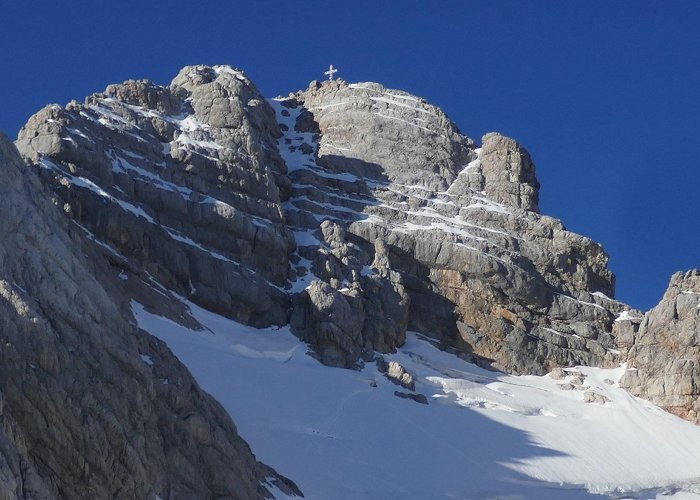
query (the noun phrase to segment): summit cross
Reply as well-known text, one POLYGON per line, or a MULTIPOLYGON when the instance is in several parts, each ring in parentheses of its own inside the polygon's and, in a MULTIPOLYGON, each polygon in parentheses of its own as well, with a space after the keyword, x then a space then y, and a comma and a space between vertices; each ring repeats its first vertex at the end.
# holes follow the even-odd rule
POLYGON ((338 72, 338 69, 334 68, 332 64, 331 64, 328 71, 325 71, 324 74, 329 76, 329 80, 333 80, 333 78, 334 74, 338 72))

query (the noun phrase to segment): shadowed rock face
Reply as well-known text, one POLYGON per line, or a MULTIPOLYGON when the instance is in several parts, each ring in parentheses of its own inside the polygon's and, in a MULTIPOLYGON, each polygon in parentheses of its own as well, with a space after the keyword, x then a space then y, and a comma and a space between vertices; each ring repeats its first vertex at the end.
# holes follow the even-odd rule
POLYGON ((612 330, 616 315, 627 307, 613 300, 614 282, 604 250, 589 239, 567 231, 558 220, 538 214, 538 183, 531 157, 519 143, 495 133, 485 135, 481 147, 460 132, 441 110, 412 95, 373 83, 313 82, 306 91, 266 102, 243 72, 225 66, 184 68, 167 88, 144 81, 129 81, 66 107, 49 106, 30 119, 16 142, 22 154, 31 160, 68 215, 92 238, 108 246, 140 273, 210 309, 255 326, 290 323, 298 336, 312 345, 322 362, 347 367, 403 344, 407 327, 435 337, 479 361, 510 372, 543 373, 553 367, 583 364, 607 365, 618 361, 612 330))
POLYGON ((263 498, 269 493, 260 483, 268 477, 290 491, 294 488, 277 477, 273 470, 257 462, 224 410, 197 386, 190 375, 163 343, 136 328, 128 310, 128 299, 114 280, 115 273, 76 224, 63 217, 33 171, 28 170, 10 141, 0 134, 0 346, 0 479, 2 499, 17 499, 172 498, 263 498))
POLYGON ((628 370, 621 381, 632 393, 656 404, 670 412, 696 423, 700 423, 700 270, 693 270, 685 273, 677 273, 672 277, 668 288, 659 304, 652 309, 643 317, 625 321, 633 331, 626 337, 628 344, 628 370))

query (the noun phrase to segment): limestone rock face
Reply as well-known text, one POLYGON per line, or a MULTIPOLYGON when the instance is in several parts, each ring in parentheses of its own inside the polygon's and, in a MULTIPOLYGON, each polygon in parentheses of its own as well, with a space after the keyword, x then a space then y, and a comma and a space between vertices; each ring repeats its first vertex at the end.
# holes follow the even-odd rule
POLYGON ((52 202, 33 170, 29 170, 10 141, 0 134, 0 376, 0 473, 3 499, 106 498, 263 498, 269 494, 260 482, 277 474, 257 461, 223 409, 198 387, 190 375, 162 342, 136 328, 114 272, 75 222, 70 222, 52 202))
POLYGON ((327 247, 314 249, 316 253, 311 269, 314 281, 294 298, 291 326, 301 339, 312 344, 321 361, 334 366, 351 367, 364 355, 371 355, 374 351, 391 352, 404 343, 409 311, 409 299, 400 274, 381 266, 381 240, 377 240, 374 264, 379 268, 360 264, 370 261, 369 257, 355 246, 347 243, 345 230, 338 224, 326 220, 318 228, 327 247))
POLYGON ((341 80, 319 83, 312 82, 308 90, 296 96, 305 107, 304 117, 307 124, 313 120, 323 137, 319 145, 318 164, 332 171, 344 172, 379 182, 385 181, 412 186, 420 186, 431 191, 444 191, 456 177, 461 167, 473 159, 473 141, 461 135, 458 129, 441 110, 419 98, 404 92, 389 90, 376 83, 347 84, 341 80))
POLYGON ((694 270, 684 273, 677 273, 672 277, 668 288, 659 304, 649 311, 642 320, 635 320, 640 325, 629 348, 628 361, 628 369, 623 378, 621 383, 634 394, 650 401, 669 411, 694 422, 700 423, 700 270, 694 270))
POLYGON ((276 151, 276 137, 280 135, 273 111, 244 73, 227 67, 186 66, 167 88, 143 80, 109 86, 104 93, 92 95, 82 104, 73 102, 64 108, 51 105, 33 116, 19 134, 18 149, 39 167, 41 178, 62 201, 65 211, 91 235, 144 270, 163 285, 212 310, 256 326, 287 323, 288 298, 281 288, 287 280, 289 254, 295 244, 285 225, 281 201, 287 186, 284 164, 276 151))
POLYGON ((540 186, 535 174, 535 168, 528 152, 515 141, 496 133, 486 134, 482 139, 482 148, 480 159, 483 178, 483 189, 490 198, 497 202, 535 212, 539 212, 538 199, 540 186))
MULTIPOLYGON (((645 315, 613 299, 615 281, 602 246, 566 229, 559 220, 539 213, 539 183, 528 151, 514 140, 492 132, 477 142, 463 135, 445 113, 421 98, 374 83, 312 82, 308 89, 275 99, 265 99, 243 72, 226 66, 187 66, 166 86, 133 79, 63 107, 51 105, 32 116, 15 144, 30 166, 24 165, 8 140, 0 139, 0 415, 0 476, 6 481, 0 498, 259 498, 268 494, 261 482, 274 481, 284 492, 298 493, 294 486, 255 459, 224 411, 201 391, 164 344, 136 328, 128 304, 134 299, 160 315, 197 327, 178 296, 241 322, 258 327, 287 324, 322 363, 347 368, 360 367, 403 345, 409 328, 475 363, 513 373, 554 374, 563 390, 589 391, 583 379, 557 368, 578 365, 610 366, 630 361, 623 382, 631 391, 693 421, 699 421, 698 328, 699 272, 675 275, 661 304, 645 315)), ((415 388, 413 377, 397 364, 386 364, 387 375, 410 391, 415 388)), ((425 395, 395 391, 397 396, 428 404, 425 395)), ((590 403, 605 404, 603 397, 591 390, 583 395, 590 403)))
MULTIPOLYGON (((372 83, 348 84, 342 81, 313 82, 306 91, 272 101, 283 135, 277 144, 289 170, 290 196, 284 205, 287 221, 296 238, 301 267, 339 291, 345 278, 351 285, 350 273, 340 277, 341 263, 323 270, 307 265, 329 251, 319 224, 328 219, 343 227, 354 254, 354 268, 376 270, 377 279, 397 284, 396 293, 409 301, 407 320, 398 322, 388 338, 402 339, 404 325, 472 355, 475 360, 513 373, 544 373, 559 365, 585 364, 610 365, 619 360, 612 331, 617 314, 628 308, 614 299, 614 277, 607 268, 608 257, 600 246, 589 239, 570 232, 556 219, 538 214, 538 183, 529 153, 516 142, 497 134, 486 134, 481 147, 461 133, 443 112, 415 96, 372 83)), ((364 322, 363 336, 382 337, 380 331, 368 336, 365 319, 358 313, 358 322, 364 322)), ((395 342, 368 343, 383 352, 395 342)), ((303 331, 303 320, 292 325, 303 331)))
POLYGON ((86 103, 47 107, 31 119, 16 142, 24 155, 33 161, 66 212, 86 233, 164 286, 208 308, 254 326, 291 323, 293 331, 312 346, 321 362, 348 367, 401 346, 408 328, 421 332, 483 364, 515 373, 546 373, 554 367, 581 364, 607 365, 620 361, 614 336, 615 318, 628 307, 614 300, 614 280, 603 248, 589 239, 568 231, 558 220, 538 214, 538 183, 529 153, 515 141, 495 133, 484 135, 481 146, 462 134, 445 113, 416 96, 373 83, 313 82, 306 91, 266 101, 242 72, 225 66, 184 68, 167 88, 144 81, 129 81, 87 98, 86 103))

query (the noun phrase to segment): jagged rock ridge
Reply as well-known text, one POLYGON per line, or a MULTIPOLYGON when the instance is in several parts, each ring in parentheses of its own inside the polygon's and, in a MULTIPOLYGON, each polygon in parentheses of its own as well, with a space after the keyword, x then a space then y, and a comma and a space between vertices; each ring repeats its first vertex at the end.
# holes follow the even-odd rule
MULTIPOLYGON (((629 358, 649 367, 639 340, 653 329, 637 327, 642 313, 614 300, 614 278, 601 245, 567 230, 560 221, 539 213, 539 187, 532 158, 520 143, 496 133, 486 134, 479 144, 462 134, 441 110, 410 94, 373 83, 313 82, 306 90, 266 101, 243 72, 226 66, 186 66, 167 88, 145 81, 129 81, 87 98, 84 104, 47 107, 29 120, 16 144, 35 167, 70 219, 116 263, 121 263, 129 282, 151 279, 205 307, 254 326, 288 323, 326 364, 349 367, 401 345, 409 328, 433 337, 471 360, 510 372, 542 374, 558 366, 585 365, 612 366, 629 358)), ((143 297, 145 288, 136 286, 126 293, 168 314, 164 302, 143 297)), ((641 395, 652 382, 639 367, 640 379, 627 378, 641 395)), ((683 393, 690 398, 674 405, 687 409, 696 396, 692 388, 683 393)))
POLYGON ((168 88, 141 81, 130 81, 63 108, 50 105, 31 119, 18 138, 17 147, 38 166, 42 178, 65 204, 65 211, 90 234, 166 286, 215 311, 256 326, 290 322, 299 336, 313 345, 323 362, 346 367, 402 344, 407 327, 423 332, 478 359, 510 372, 543 373, 555 365, 610 364, 618 361, 612 329, 616 315, 627 307, 613 300, 614 277, 607 269, 607 254, 589 239, 567 231, 559 221, 538 214, 538 183, 529 153, 516 142, 497 134, 487 134, 480 147, 462 134, 443 112, 417 97, 376 84, 312 83, 308 90, 266 102, 244 73, 227 67, 185 67, 168 88))
POLYGON ((109 86, 104 93, 88 97, 84 105, 72 102, 65 109, 50 105, 32 117, 19 136, 17 147, 41 167, 40 175, 64 202, 66 210, 85 230, 116 250, 168 288, 195 297, 201 305, 259 327, 286 321, 287 297, 279 288, 287 278, 287 256, 294 243, 284 224, 279 192, 286 187, 285 167, 274 147, 279 131, 272 112, 250 81, 239 72, 225 68, 185 68, 167 89, 140 80, 109 86))
POLYGON ((632 393, 650 401, 667 410, 693 422, 700 423, 700 270, 694 270, 684 273, 675 273, 660 303, 642 317, 627 317, 621 320, 624 335, 620 335, 621 344, 628 352, 628 369, 622 382, 632 393))
MULTIPOLYGON (((625 306, 608 298, 614 294, 613 275, 606 269, 607 257, 601 247, 590 240, 567 231, 559 221, 537 214, 539 185, 528 153, 516 141, 488 133, 479 149, 440 110, 411 95, 369 83, 324 82, 275 103, 285 134, 279 145, 290 171, 292 195, 285 205, 287 219, 297 235, 298 252, 309 261, 323 259, 310 239, 320 220, 331 219, 346 227, 350 242, 368 254, 359 264, 370 265, 373 242, 387 249, 386 265, 398 273, 410 300, 409 325, 413 329, 442 338, 443 342, 492 361, 506 371, 540 373, 556 365, 613 363, 616 358, 611 330, 615 317, 625 306)), ((352 284, 362 268, 352 262, 344 269, 315 262, 311 270, 325 281, 352 284), (335 268, 335 276, 328 276, 328 268, 335 268)))

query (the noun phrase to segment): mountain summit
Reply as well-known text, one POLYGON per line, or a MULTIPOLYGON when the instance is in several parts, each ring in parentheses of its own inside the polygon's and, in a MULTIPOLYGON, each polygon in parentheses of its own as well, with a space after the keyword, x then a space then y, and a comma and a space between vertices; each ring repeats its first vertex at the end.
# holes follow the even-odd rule
MULTIPOLYGON (((464 136, 444 112, 419 97, 375 83, 319 82, 286 97, 265 99, 243 71, 226 66, 187 66, 166 86, 133 79, 63 107, 51 104, 30 118, 13 146, 2 141, 4 255, 0 285, 5 286, 4 337, 3 386, 3 466, 15 486, 7 498, 253 498, 302 494, 294 483, 255 459, 220 406, 198 387, 180 360, 234 418, 263 418, 251 411, 260 405, 228 399, 224 381, 254 376, 244 368, 269 370, 261 378, 319 375, 319 394, 376 392, 362 404, 412 405, 405 415, 417 427, 433 421, 416 412, 446 404, 495 408, 543 421, 555 413, 596 406, 586 418, 613 436, 616 428, 603 418, 607 409, 623 417, 643 414, 642 433, 665 425, 684 430, 700 444, 699 430, 668 415, 650 415, 625 389, 693 422, 699 421, 698 272, 675 275, 662 302, 646 315, 614 299, 614 279, 603 247, 539 211, 539 184, 532 158, 520 143, 495 132, 476 140, 464 136), (462 383, 489 384, 488 378, 527 388, 513 391, 513 402, 554 390, 552 406, 507 402, 509 390, 492 400, 462 383), (355 373, 374 378, 359 392, 355 373)), ((321 488, 295 467, 302 457, 292 454, 296 441, 277 436, 285 451, 271 452, 270 436, 251 426, 252 449, 302 488, 348 498, 380 497, 337 481, 321 488)), ((645 464, 623 484, 602 483, 556 469, 517 472, 542 481, 546 492, 551 481, 591 486, 579 491, 645 490, 699 479, 674 462, 660 481, 644 479, 645 464)), ((634 446, 637 434, 614 437, 632 458, 646 456, 634 446)), ((469 480, 452 486, 462 495, 475 495, 469 488, 469 480)), ((380 425, 368 409, 364 426, 380 425)), ((437 498, 444 494, 427 488, 423 494, 437 498)), ((326 411, 310 399, 305 407, 326 411)), ((533 423, 532 435, 548 430, 533 423)), ((591 465, 590 477, 605 475, 591 465)), ((332 422, 343 418, 343 402, 332 422)), ((486 425, 465 416, 470 425, 486 425)), ((383 497, 399 494, 389 487, 383 497)))

